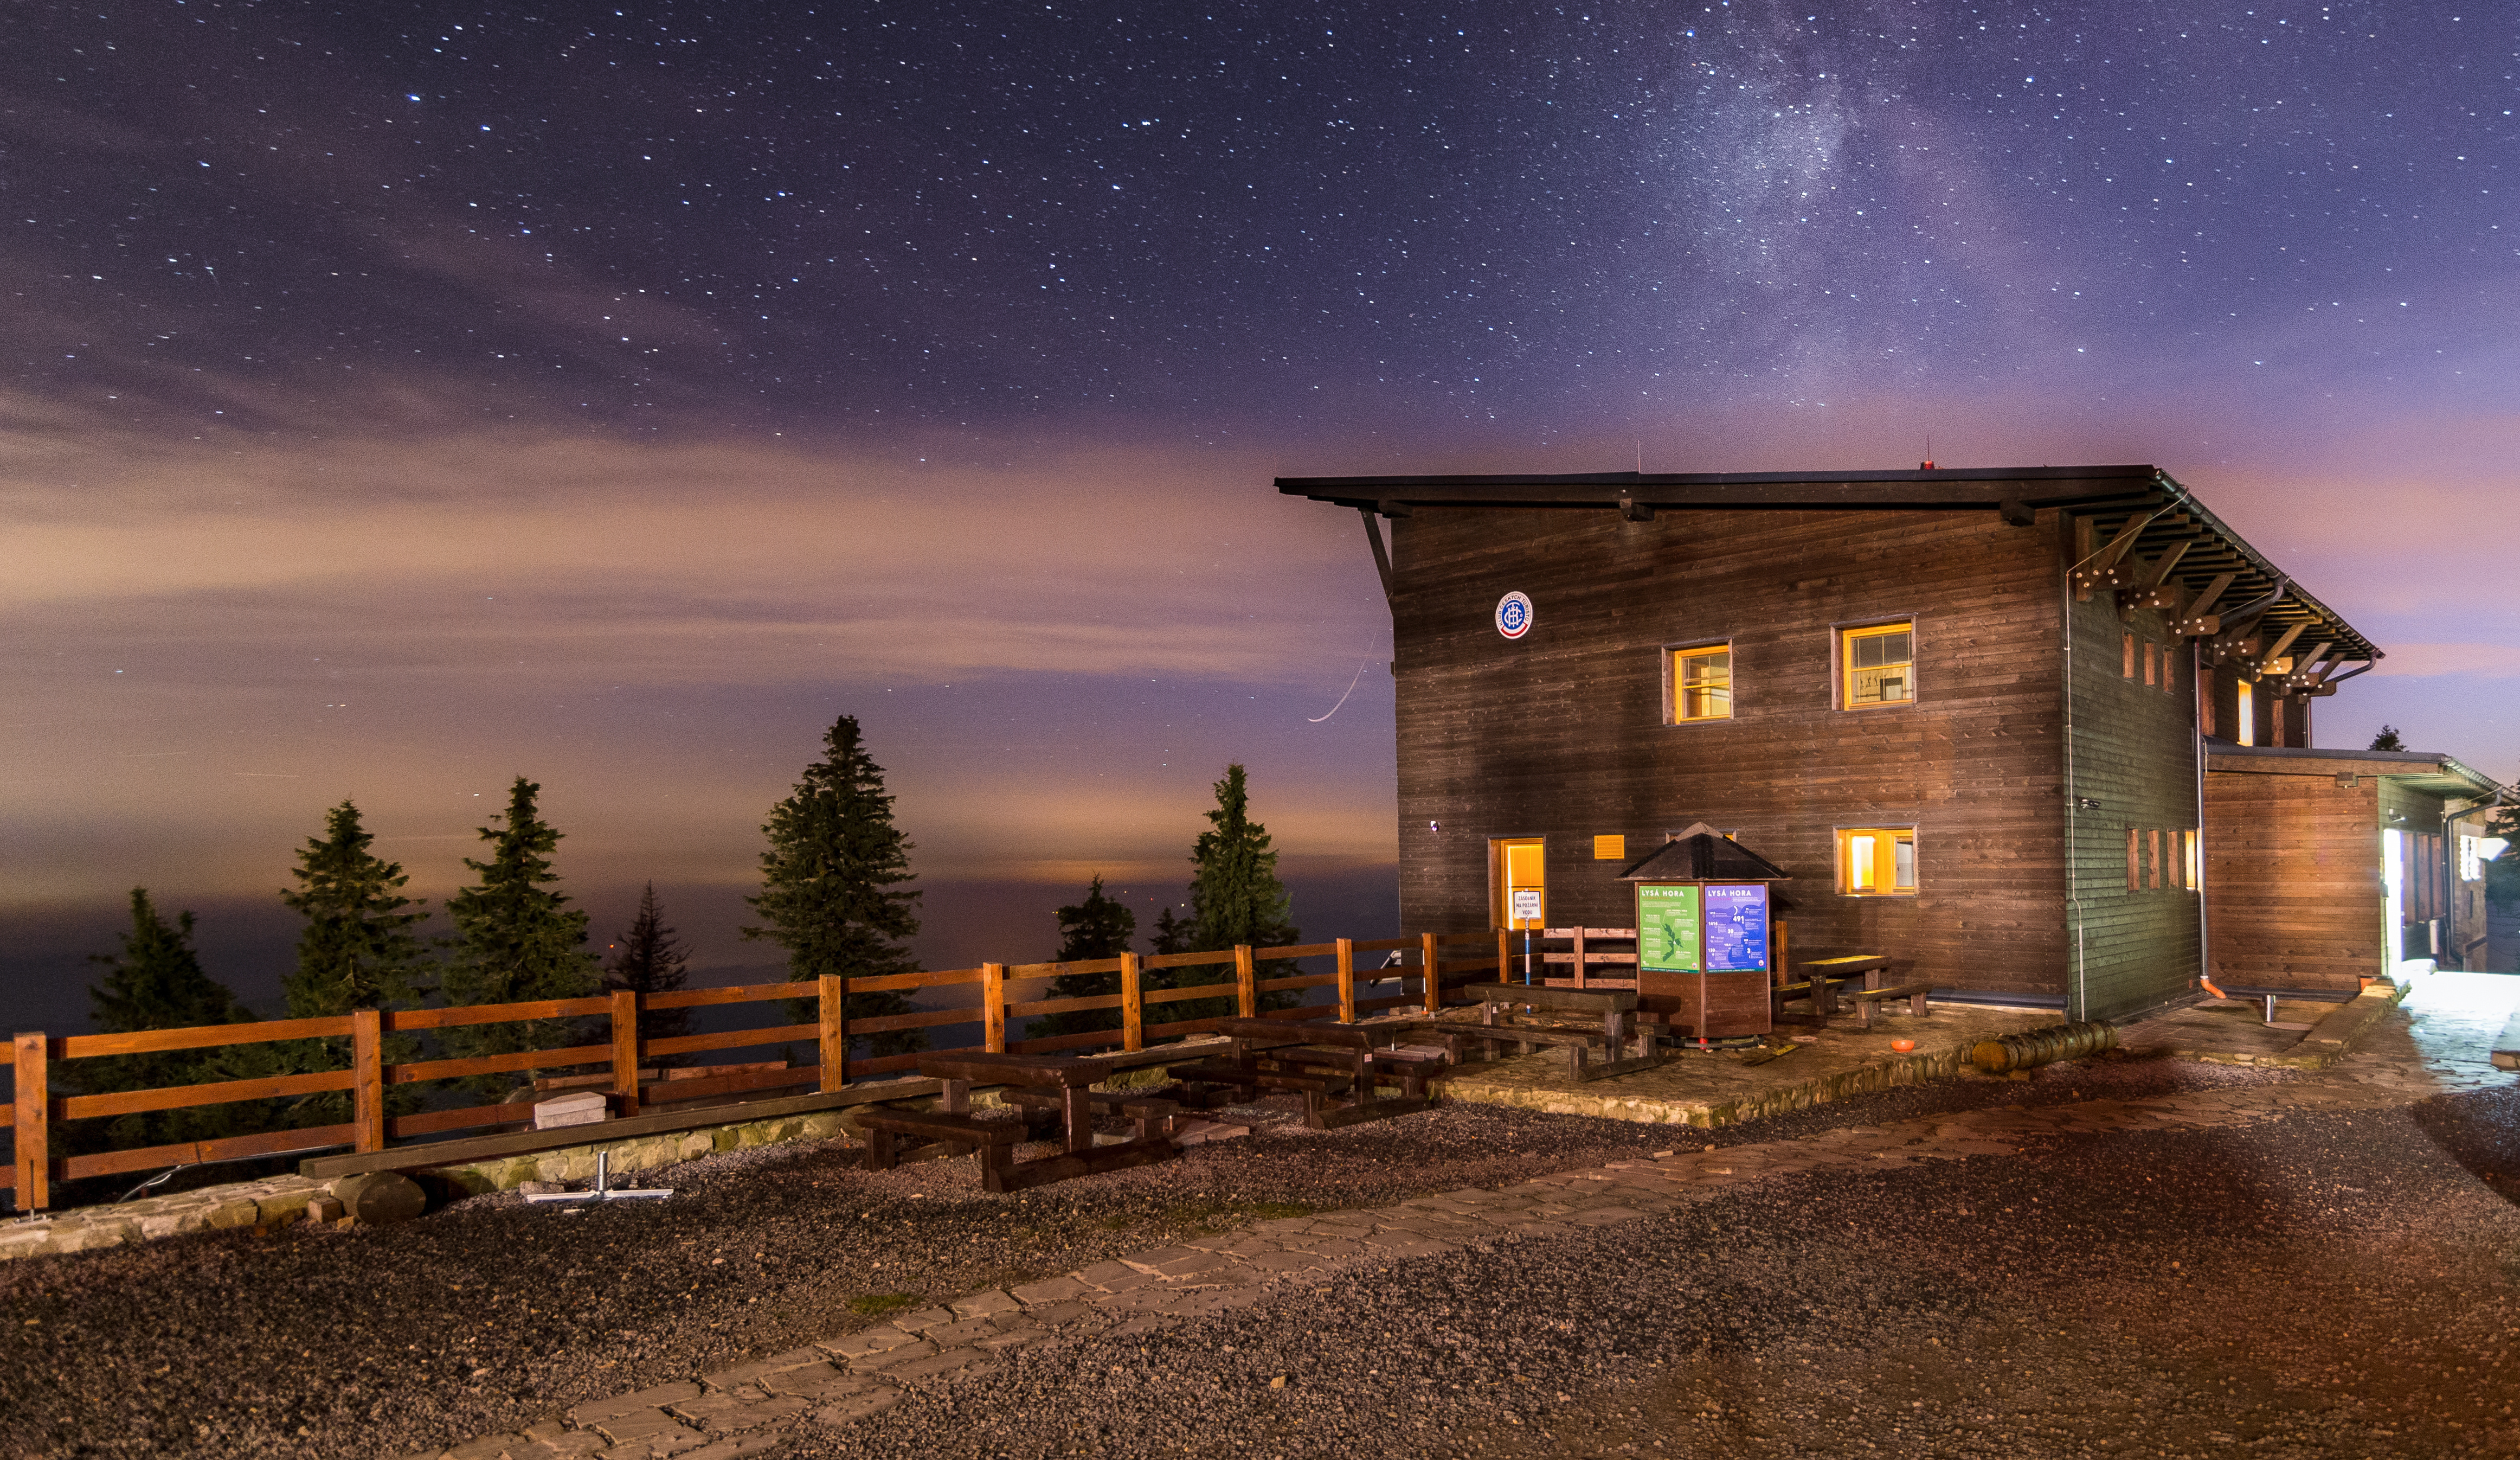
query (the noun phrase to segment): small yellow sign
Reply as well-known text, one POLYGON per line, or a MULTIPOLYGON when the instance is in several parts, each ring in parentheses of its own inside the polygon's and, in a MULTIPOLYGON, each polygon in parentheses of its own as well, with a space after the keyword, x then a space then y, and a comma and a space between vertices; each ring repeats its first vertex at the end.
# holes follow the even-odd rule
POLYGON ((1594 856, 1596 860, 1624 860, 1626 855, 1625 848, 1625 837, 1621 835, 1596 836, 1594 840, 1594 856))

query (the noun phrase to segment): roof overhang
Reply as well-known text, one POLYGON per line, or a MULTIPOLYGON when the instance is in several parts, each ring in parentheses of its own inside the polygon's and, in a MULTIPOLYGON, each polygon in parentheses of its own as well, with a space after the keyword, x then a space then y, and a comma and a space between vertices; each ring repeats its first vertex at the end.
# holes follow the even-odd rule
POLYGON ((2339 664, 2375 662, 2383 652, 2275 568, 2157 466, 2126 465, 1849 473, 1478 475, 1278 478, 1282 494, 1401 518, 1419 510, 1601 510, 1642 520, 1659 511, 1988 511, 2024 524, 2039 509, 2060 509, 2091 522, 2095 542, 2107 544, 2113 564, 2169 564, 2144 581, 2143 591, 2159 602, 2241 610, 2258 645, 2297 645, 2297 667, 2282 687, 2288 692, 2324 694, 2358 669, 2332 673, 2339 664), (2327 646, 2319 666, 2299 660, 2320 645, 2327 646))
POLYGON ((2498 796, 2506 802, 2520 800, 2498 783, 2449 755, 2433 753, 2329 750, 2307 748, 2244 747, 2208 740, 2207 749, 2208 772, 2275 775, 2386 778, 2412 790, 2440 796, 2476 798, 2491 800, 2498 796))

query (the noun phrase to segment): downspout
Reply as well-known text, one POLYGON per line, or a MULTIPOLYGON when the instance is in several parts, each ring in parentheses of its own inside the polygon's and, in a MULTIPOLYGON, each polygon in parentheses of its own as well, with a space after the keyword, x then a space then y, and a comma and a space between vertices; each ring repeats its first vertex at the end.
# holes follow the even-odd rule
POLYGON ((2067 833, 2065 852, 2068 877, 2068 902, 2074 930, 2074 992, 2068 1019, 2083 1020, 2087 1008, 2084 937, 2085 917, 2079 890, 2079 795, 2076 780, 2074 751, 2073 616, 2074 608, 2073 575, 2080 563, 2065 567, 2060 577, 2060 627, 2063 667, 2061 679, 2067 833))
POLYGON ((2197 850, 2194 872, 2194 891, 2197 898, 2197 924, 2199 935, 2199 983, 2212 990, 2210 953, 2210 917, 2207 905, 2205 869, 2208 861, 2204 832, 2206 755, 2202 726, 2204 696, 2211 692, 2202 674, 2201 647, 2191 638, 2191 735, 2195 759, 2197 850))

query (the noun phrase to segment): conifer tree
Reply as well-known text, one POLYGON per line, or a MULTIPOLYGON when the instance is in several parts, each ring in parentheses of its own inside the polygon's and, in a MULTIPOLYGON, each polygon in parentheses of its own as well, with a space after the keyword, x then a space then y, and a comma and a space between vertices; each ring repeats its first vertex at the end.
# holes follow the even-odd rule
MULTIPOLYGON (((652 882, 646 885, 635 920, 616 943, 602 980, 607 990, 631 990, 644 994, 670 991, 686 986, 688 948, 675 935, 675 930, 663 924, 652 882)), ((641 1010, 639 1035, 642 1041, 684 1036, 691 1031, 689 1010, 641 1010)), ((677 1056, 650 1057, 643 1063, 669 1065, 677 1062, 677 1056)))
MULTIPOLYGON (((90 960, 108 971, 90 989, 92 1021, 99 1032, 112 1033, 252 1022, 252 1014, 228 987, 205 974, 193 943, 195 916, 186 910, 169 926, 142 887, 131 893, 131 928, 122 936, 120 954, 92 955, 90 960)), ((280 1073, 280 1064, 270 1045, 245 1045, 130 1055, 77 1062, 72 1078, 90 1093, 102 1093, 216 1082, 280 1073)), ((92 1127, 73 1133, 73 1144, 84 1149, 140 1147, 255 1132, 271 1126, 278 1102, 254 1101, 115 1117, 101 1134, 92 1127)))
MULTIPOLYGON (((1099 873, 1092 878, 1086 897, 1080 903, 1056 909, 1061 940, 1054 960, 1062 964, 1110 960, 1129 950, 1136 929, 1136 916, 1127 906, 1106 896, 1099 873)), ((1025 1028, 1026 1037, 1042 1037, 1120 1028, 1122 1019, 1119 1009, 1065 1011, 1033 1018, 1025 1028)), ((1108 973, 1069 973, 1057 976, 1050 982, 1045 996, 1053 999, 1113 995, 1120 991, 1121 976, 1115 971, 1108 973)))
MULTIPOLYGON (((1235 762, 1214 786, 1217 807, 1205 813, 1212 827, 1198 838, 1192 854, 1194 870, 1189 891, 1188 918, 1173 919, 1168 908, 1158 922, 1159 951, 1220 951, 1241 944, 1265 947, 1298 942, 1300 933, 1290 921, 1290 900, 1276 873, 1277 855, 1265 827, 1249 818, 1246 768, 1235 762)), ((1229 1016, 1235 1012, 1235 1000, 1219 997, 1167 1006, 1167 1022, 1229 1016)), ((1182 987, 1222 981, 1213 967, 1162 971, 1161 986, 1182 987)), ((1296 996, 1291 990, 1261 994, 1260 1009, 1292 1007, 1296 996)), ((1281 961, 1262 966, 1260 978, 1282 977, 1297 971, 1292 962, 1281 961)))
MULTIPOLYGON (((741 929, 744 938, 774 941, 788 951, 789 980, 812 981, 828 975, 855 979, 914 972, 917 960, 901 942, 918 933, 917 892, 902 887, 913 880, 908 854, 913 845, 892 822, 892 798, 884 793, 882 769, 866 753, 856 718, 842 715, 826 734, 826 758, 807 767, 790 796, 774 806, 762 830, 770 844, 762 856, 763 891, 746 899, 763 924, 741 929)), ((913 1005, 901 992, 889 990, 848 994, 844 1014, 851 1020, 910 1013, 913 1005)), ((916 1029, 878 1032, 866 1041, 877 1056, 924 1049, 925 1036, 916 1029)))
POLYGON ((283 901, 306 919, 297 944, 295 969, 283 982, 290 1019, 333 1016, 367 1008, 409 1008, 420 1003, 428 967, 425 945, 412 930, 428 918, 424 903, 400 894, 409 878, 398 864, 377 857, 370 849, 374 840, 351 800, 328 811, 324 838, 310 839, 298 852, 297 890, 281 891, 283 901))
MULTIPOLYGON (((417 1007, 423 997, 429 965, 425 944, 412 930, 427 919, 425 904, 400 893, 409 879, 398 864, 377 857, 355 803, 346 800, 327 812, 325 837, 310 840, 299 849, 295 890, 282 890, 281 899, 304 918, 293 970, 284 981, 287 1018, 333 1017, 362 1009, 417 1007)), ((303 1072, 350 1068, 351 1040, 338 1038, 291 1044, 284 1054, 292 1068, 303 1072)), ((297 1125, 333 1124, 351 1119, 352 1100, 347 1091, 306 1096, 292 1109, 291 1120, 297 1125)), ((408 1036, 387 1036, 382 1055, 389 1064, 414 1059, 419 1044, 408 1036)), ((402 1114, 419 1108, 419 1093, 405 1085, 387 1090, 388 1113, 402 1114)))
MULTIPOLYGON (((562 835, 539 818, 535 805, 540 786, 519 776, 514 781, 504 824, 478 828, 479 838, 492 844, 488 861, 465 860, 465 866, 480 879, 449 898, 445 907, 456 933, 441 987, 450 1005, 475 1005, 578 998, 592 994, 599 986, 597 960, 582 946, 588 938, 588 914, 551 888, 559 880, 550 859, 562 835)), ((460 1056, 471 1057, 564 1045, 571 1030, 563 1021, 533 1021, 459 1027, 446 1030, 446 1044, 460 1056)), ((504 1086, 507 1076, 476 1076, 473 1087, 487 1092, 504 1086)))
POLYGON ((2396 726, 2384 724, 2367 749, 2378 752, 2403 752, 2407 749, 2396 726))

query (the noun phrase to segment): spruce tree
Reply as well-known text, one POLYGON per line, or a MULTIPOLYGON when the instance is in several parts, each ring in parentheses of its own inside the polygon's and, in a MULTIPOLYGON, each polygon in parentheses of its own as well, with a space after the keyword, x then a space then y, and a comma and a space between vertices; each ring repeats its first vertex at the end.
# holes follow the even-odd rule
MULTIPOLYGON (((302 845, 292 875, 298 886, 279 895, 306 921, 297 944, 295 968, 284 981, 287 1017, 296 1019, 339 1016, 356 1010, 417 1007, 424 995, 429 964, 424 942, 412 930, 428 918, 424 903, 400 894, 409 878, 398 864, 377 857, 356 806, 347 799, 327 813, 325 835, 302 845)), ((348 1069, 353 1041, 344 1037, 292 1044, 284 1055, 293 1070, 308 1072, 348 1069)), ((334 1124, 352 1118, 352 1100, 348 1092, 327 1092, 302 1098, 292 1110, 292 1122, 300 1125, 334 1124)), ((382 1055, 388 1064, 415 1058, 419 1044, 408 1036, 388 1036, 382 1055)), ((419 1108, 419 1094, 405 1085, 387 1090, 388 1111, 399 1114, 419 1108)))
MULTIPOLYGON (((1062 964, 1110 960, 1129 950, 1136 929, 1135 915, 1127 906, 1106 896, 1099 873, 1092 878, 1086 897, 1080 903, 1056 909, 1061 940, 1054 960, 1062 964)), ((1024 1031, 1028 1038, 1116 1029, 1123 1024, 1119 1009, 1075 1010, 1034 1017, 1024 1031)), ((1106 973, 1067 973, 1054 977, 1045 995, 1052 999, 1103 996, 1119 993, 1121 978, 1117 971, 1106 973)))
POLYGON ((2406 747, 2397 728, 2385 723, 2367 748, 2376 752, 2404 752, 2406 747))
MULTIPOLYGON (((1212 827, 1198 838, 1191 857, 1194 867, 1186 919, 1172 920, 1168 908, 1158 924, 1159 941, 1178 945, 1163 951, 1222 951, 1240 943, 1265 947, 1298 942, 1299 930, 1290 922, 1291 902, 1276 873, 1277 855, 1265 827, 1249 818, 1246 768, 1236 762, 1214 786, 1217 807, 1205 813, 1212 827)), ((1232 998, 1220 997, 1165 1006, 1167 1022, 1231 1016, 1238 1006, 1232 998)), ((1182 987, 1226 981, 1232 975, 1214 966, 1162 971, 1161 986, 1182 987)), ((1260 995, 1258 1009, 1291 1008, 1297 995, 1281 989, 1260 995)), ((1259 969, 1261 979, 1287 976, 1297 971, 1291 961, 1277 961, 1259 969)))
POLYGON ((381 859, 370 850, 374 840, 353 803, 346 800, 327 813, 325 837, 310 840, 299 849, 295 890, 282 890, 282 901, 302 915, 306 925, 297 942, 295 969, 283 982, 290 1019, 334 1016, 365 1008, 415 1008, 423 997, 428 965, 425 944, 411 930, 428 918, 424 903, 400 894, 409 879, 399 864, 381 859))
MULTIPOLYGON (((675 930, 663 924, 652 881, 645 888, 639 909, 630 928, 622 935, 605 968, 603 982, 607 990, 630 990, 645 994, 675 990, 686 986, 688 949, 675 935, 675 930)), ((641 1010, 638 1034, 642 1042, 689 1034, 691 1018, 688 1010, 641 1010)), ((677 1063, 679 1056, 651 1057, 643 1063, 664 1066, 677 1063)))
MULTIPOLYGON (((466 858, 464 865, 480 879, 449 898, 445 907, 456 934, 440 986, 449 1004, 466 1006, 577 998, 593 994, 600 987, 596 958, 582 947, 588 936, 588 913, 568 906, 568 898, 551 889, 559 881, 550 858, 562 835, 539 819, 535 805, 540 786, 519 776, 514 783, 504 824, 476 829, 492 850, 486 862, 466 858)), ((473 1057, 566 1045, 572 1028, 562 1021, 532 1021, 456 1027, 445 1031, 446 1044, 460 1057, 473 1057)), ((509 1075, 475 1076, 472 1087, 488 1093, 506 1086, 509 1075)))
MULTIPOLYGON (((120 954, 92 955, 90 961, 109 971, 90 987, 92 1021, 99 1032, 115 1033, 253 1022, 253 1015, 227 986, 206 975, 193 942, 195 916, 186 910, 169 926, 142 887, 131 893, 131 927, 122 936, 120 954)), ((283 1072, 273 1045, 248 1044, 81 1060, 66 1073, 89 1093, 107 1093, 258 1077, 283 1072)), ((114 1117, 101 1133, 93 1126, 72 1132, 73 1149, 133 1148, 248 1133, 271 1127, 279 1102, 251 1101, 114 1117)))
MULTIPOLYGON (((866 753, 856 718, 842 715, 826 735, 826 758, 807 767, 789 797, 775 805, 762 829, 770 844, 762 856, 763 891, 746 899, 763 922, 741 930, 744 938, 771 940, 788 951, 788 978, 802 981, 830 976, 860 979, 915 972, 918 962, 902 941, 917 935, 919 891, 902 889, 913 880, 908 855, 913 845, 892 822, 892 798, 884 793, 881 768, 866 753)), ((897 990, 849 993, 844 1016, 853 1020, 912 1013, 911 1001, 897 990)), ((918 1029, 874 1033, 866 1042, 878 1056, 912 1052, 927 1046, 918 1029)))

